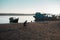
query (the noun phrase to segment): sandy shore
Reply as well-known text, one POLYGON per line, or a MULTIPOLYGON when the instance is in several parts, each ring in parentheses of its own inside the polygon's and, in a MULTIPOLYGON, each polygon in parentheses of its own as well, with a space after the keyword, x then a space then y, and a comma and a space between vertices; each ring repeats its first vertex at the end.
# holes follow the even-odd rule
POLYGON ((44 22, 35 22, 27 23, 27 26, 23 26, 23 23, 19 23, 7 24, 0 24, 0 40, 60 40, 60 21, 48 21, 44 22))

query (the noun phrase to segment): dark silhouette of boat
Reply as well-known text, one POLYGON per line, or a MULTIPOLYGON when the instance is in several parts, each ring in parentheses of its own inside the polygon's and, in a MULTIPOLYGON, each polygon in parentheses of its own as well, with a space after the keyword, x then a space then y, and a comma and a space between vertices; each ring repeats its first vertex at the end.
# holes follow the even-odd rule
POLYGON ((14 17, 10 17, 10 19, 9 17, 10 23, 18 23, 19 18, 15 18, 14 20, 14 17))

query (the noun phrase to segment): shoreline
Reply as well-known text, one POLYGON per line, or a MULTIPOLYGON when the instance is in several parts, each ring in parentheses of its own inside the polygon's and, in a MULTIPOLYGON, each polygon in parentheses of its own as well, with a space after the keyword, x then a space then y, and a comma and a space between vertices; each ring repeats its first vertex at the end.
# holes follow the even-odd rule
POLYGON ((0 40, 41 40, 39 39, 44 40, 60 40, 60 21, 49 21, 48 23, 44 22, 46 23, 42 22, 31 22, 27 23, 27 26, 23 26, 23 23, 19 23, 7 24, 0 24, 0 40))

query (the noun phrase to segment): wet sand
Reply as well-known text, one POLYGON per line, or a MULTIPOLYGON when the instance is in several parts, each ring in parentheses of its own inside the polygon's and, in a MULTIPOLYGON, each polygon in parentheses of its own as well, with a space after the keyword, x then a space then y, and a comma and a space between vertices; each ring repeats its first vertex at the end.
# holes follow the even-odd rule
POLYGON ((23 26, 23 23, 19 23, 5 24, 0 24, 0 40, 60 40, 60 21, 48 21, 44 22, 32 22, 25 24, 28 26, 23 26))

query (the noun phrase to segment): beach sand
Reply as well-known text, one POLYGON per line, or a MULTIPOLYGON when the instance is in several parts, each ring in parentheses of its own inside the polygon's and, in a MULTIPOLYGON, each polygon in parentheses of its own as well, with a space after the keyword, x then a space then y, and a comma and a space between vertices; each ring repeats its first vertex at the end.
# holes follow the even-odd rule
POLYGON ((60 40, 60 21, 47 21, 43 22, 30 22, 26 24, 26 26, 23 25, 23 23, 19 23, 5 24, 0 24, 0 40, 60 40))

